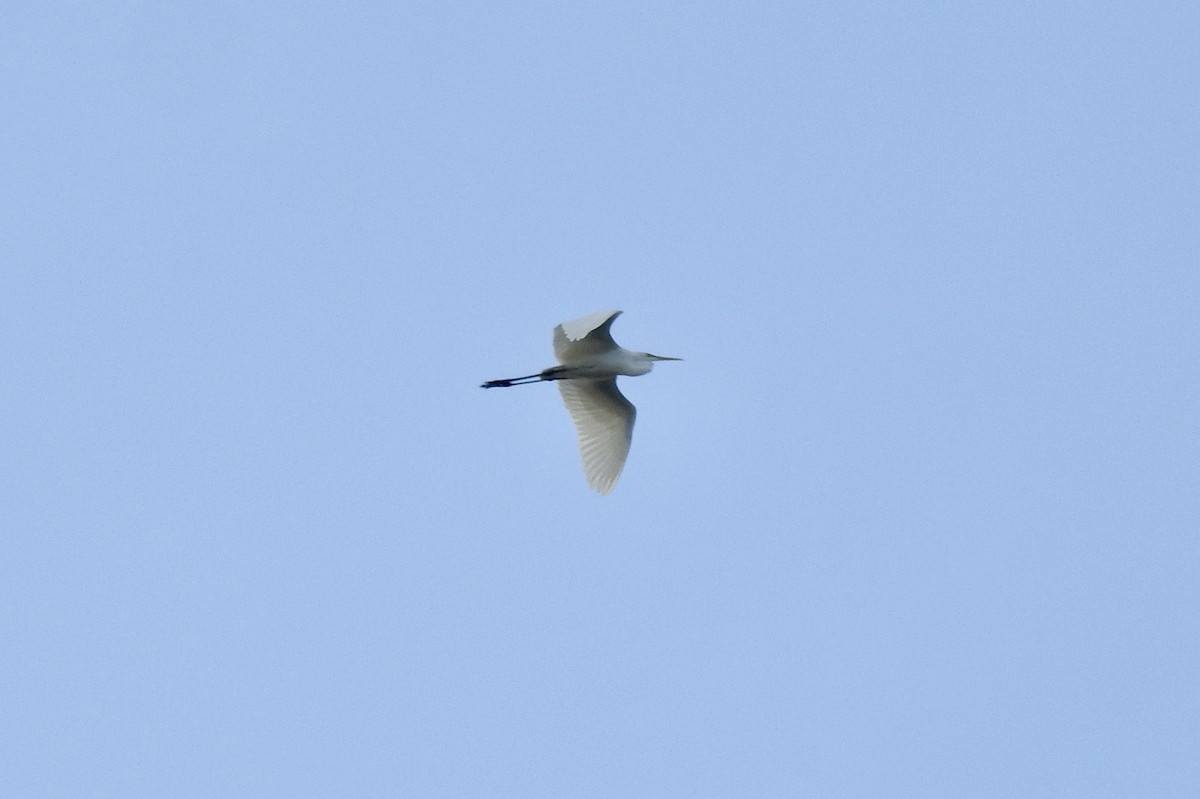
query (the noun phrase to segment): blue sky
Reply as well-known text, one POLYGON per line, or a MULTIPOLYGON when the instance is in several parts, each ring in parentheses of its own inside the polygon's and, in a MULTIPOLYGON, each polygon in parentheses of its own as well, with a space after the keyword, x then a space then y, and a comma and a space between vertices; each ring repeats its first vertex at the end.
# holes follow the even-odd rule
POLYGON ((372 3, 333 5, 111 2, 16 5, 0 30, 0 366, 2 370, 0 793, 7 796, 457 796, 1192 797, 1200 794, 1200 178, 1199 15, 1191 3, 918 4, 372 3), (613 495, 598 497, 584 484, 570 421, 552 386, 483 392, 477 384, 550 366, 553 325, 604 308, 621 308, 618 343, 684 359, 622 384, 640 411, 629 463, 613 495))

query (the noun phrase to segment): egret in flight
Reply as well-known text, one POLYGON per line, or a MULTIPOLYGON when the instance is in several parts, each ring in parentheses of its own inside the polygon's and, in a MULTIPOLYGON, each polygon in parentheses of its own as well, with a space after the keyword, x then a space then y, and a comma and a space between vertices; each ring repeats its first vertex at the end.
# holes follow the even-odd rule
POLYGON ((557 381, 564 403, 576 426, 584 472, 589 485, 602 494, 608 494, 619 478, 629 451, 636 414, 635 406, 622 395, 616 384, 616 376, 639 376, 650 372, 655 361, 683 360, 624 349, 616 344, 610 334, 611 326, 622 310, 598 312, 560 324, 554 329, 553 346, 559 365, 528 376, 488 381, 482 388, 508 387, 546 381, 557 381))

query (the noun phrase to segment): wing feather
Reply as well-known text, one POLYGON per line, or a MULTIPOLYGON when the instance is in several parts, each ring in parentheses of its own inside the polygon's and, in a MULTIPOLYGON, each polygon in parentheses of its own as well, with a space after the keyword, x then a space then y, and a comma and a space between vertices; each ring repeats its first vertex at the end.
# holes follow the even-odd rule
POLYGON ((579 360, 583 358, 613 349, 617 346, 611 337, 610 330, 612 323, 622 312, 618 310, 598 312, 560 324, 555 328, 553 341, 555 354, 560 363, 579 360))
POLYGON ((615 485, 622 471, 629 451, 636 414, 635 406, 624 397, 617 387, 615 378, 603 380, 576 379, 559 381, 558 386, 565 405, 577 428, 581 458, 586 479, 593 488, 602 494, 608 494, 615 485))

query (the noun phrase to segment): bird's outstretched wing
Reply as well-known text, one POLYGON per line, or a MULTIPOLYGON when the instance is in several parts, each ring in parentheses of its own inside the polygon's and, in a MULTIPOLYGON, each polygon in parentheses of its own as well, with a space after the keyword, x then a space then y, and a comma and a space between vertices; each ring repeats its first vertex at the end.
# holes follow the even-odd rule
POLYGON ((616 345, 611 336, 610 329, 615 318, 622 313, 619 309, 594 313, 560 324, 555 328, 553 341, 555 354, 560 363, 574 361, 614 349, 616 345))
POLYGON ((558 385, 565 405, 577 428, 581 458, 586 479, 593 488, 602 494, 608 494, 615 485, 621 473, 629 451, 637 409, 618 390, 615 378, 601 380, 576 379, 559 381, 558 385))

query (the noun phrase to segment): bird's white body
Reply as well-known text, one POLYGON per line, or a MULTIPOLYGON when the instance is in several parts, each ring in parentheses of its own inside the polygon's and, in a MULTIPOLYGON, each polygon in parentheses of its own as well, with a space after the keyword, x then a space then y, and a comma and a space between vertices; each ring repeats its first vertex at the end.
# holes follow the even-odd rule
POLYGON ((559 371, 560 379, 571 379, 586 378, 593 379, 610 378, 618 376, 639 376, 651 372, 653 362, 647 359, 648 354, 635 352, 618 347, 616 349, 588 356, 576 361, 561 358, 559 363, 568 368, 559 371))
POLYGON ((560 393, 577 429, 585 475, 590 485, 602 494, 609 493, 619 478, 629 450, 637 410, 620 392, 616 385, 616 376, 639 376, 650 372, 654 361, 679 359, 628 350, 616 345, 608 331, 621 310, 599 312, 560 324, 554 330, 554 349, 559 365, 530 376, 486 382, 483 387, 505 387, 549 380, 558 381, 560 393))

